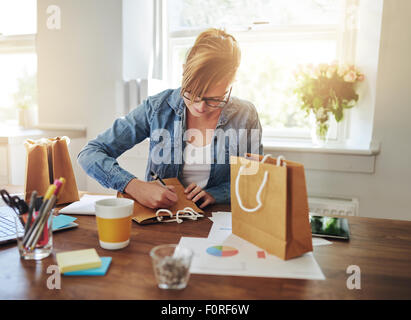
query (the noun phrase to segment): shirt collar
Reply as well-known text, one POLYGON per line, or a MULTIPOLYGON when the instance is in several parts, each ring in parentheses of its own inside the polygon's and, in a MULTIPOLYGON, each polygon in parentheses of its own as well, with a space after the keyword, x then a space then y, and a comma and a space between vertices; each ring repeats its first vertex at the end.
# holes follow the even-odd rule
POLYGON ((182 116, 185 108, 184 101, 180 94, 181 88, 182 87, 175 89, 167 99, 167 101, 169 105, 175 112, 178 116, 182 116))

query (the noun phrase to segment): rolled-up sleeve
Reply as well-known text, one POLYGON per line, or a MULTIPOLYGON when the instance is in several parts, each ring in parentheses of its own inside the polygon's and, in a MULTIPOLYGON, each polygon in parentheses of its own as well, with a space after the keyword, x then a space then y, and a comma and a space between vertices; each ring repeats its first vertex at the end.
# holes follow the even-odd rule
POLYGON ((150 120, 153 112, 148 99, 145 102, 136 108, 124 117, 116 119, 111 128, 108 129, 89 142, 81 151, 78 156, 77 160, 79 164, 89 176, 97 180, 102 186, 123 192, 127 185, 135 176, 120 166, 116 159, 123 153, 150 136, 150 120))

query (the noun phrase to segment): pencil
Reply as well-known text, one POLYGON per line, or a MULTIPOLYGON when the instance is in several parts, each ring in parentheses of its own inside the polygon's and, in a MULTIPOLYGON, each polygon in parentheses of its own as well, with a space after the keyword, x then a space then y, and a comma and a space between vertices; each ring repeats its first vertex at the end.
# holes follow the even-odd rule
POLYGON ((36 230, 35 228, 32 233, 27 242, 26 246, 33 250, 37 243, 44 230, 44 226, 46 225, 52 210, 55 205, 57 201, 58 196, 61 191, 65 181, 64 178, 60 178, 64 180, 55 180, 53 186, 55 186, 51 189, 53 193, 47 202, 42 212, 39 213, 39 217, 36 230))
POLYGON ((43 202, 38 212, 38 214, 35 220, 31 226, 25 234, 23 239, 23 243, 24 247, 27 247, 29 243, 30 244, 33 239, 34 234, 38 227, 40 220, 41 219, 44 212, 44 210, 48 203, 56 188, 57 187, 54 184, 50 185, 44 197, 43 202))

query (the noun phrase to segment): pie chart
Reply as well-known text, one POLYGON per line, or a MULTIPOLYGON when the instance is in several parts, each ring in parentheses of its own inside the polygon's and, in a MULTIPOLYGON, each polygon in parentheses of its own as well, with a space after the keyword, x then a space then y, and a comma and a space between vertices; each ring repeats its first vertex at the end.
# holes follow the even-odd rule
POLYGON ((213 246, 208 248, 207 248, 206 252, 211 255, 218 257, 228 257, 233 256, 239 253, 239 252, 236 248, 228 246, 213 246))

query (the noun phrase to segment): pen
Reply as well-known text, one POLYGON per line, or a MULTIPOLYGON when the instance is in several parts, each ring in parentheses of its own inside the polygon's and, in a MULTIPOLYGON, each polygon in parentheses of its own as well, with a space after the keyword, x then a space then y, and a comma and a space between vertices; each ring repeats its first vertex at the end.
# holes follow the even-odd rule
POLYGON ((29 247, 31 251, 32 250, 33 250, 39 240, 41 235, 43 234, 45 225, 47 222, 50 213, 56 202, 56 198, 54 194, 47 203, 46 207, 45 207, 44 211, 39 217, 38 227, 34 230, 32 234, 32 238, 28 240, 27 247, 29 247))
POLYGON ((56 188, 57 187, 53 184, 51 185, 50 185, 43 199, 43 202, 38 212, 37 218, 29 229, 27 233, 25 233, 23 240, 23 245, 26 247, 31 243, 35 235, 35 231, 36 231, 40 221, 44 212, 44 210, 50 198, 54 192, 56 188))
POLYGON ((40 218, 37 229, 33 232, 33 236, 26 245, 32 250, 33 250, 39 240, 41 235, 43 234, 45 226, 46 225, 51 212, 57 201, 57 198, 60 192, 65 181, 64 178, 57 180, 57 178, 54 182, 53 186, 56 188, 52 188, 53 192, 53 193, 47 202, 47 203, 43 211, 39 216, 40 218))
POLYGON ((39 197, 37 197, 35 201, 35 207, 34 211, 37 212, 39 211, 43 201, 43 197, 41 196, 39 197))
POLYGON ((155 173, 151 170, 150 169, 150 173, 153 179, 156 180, 160 181, 160 182, 163 186, 167 186, 166 185, 162 179, 155 173))
POLYGON ((34 211, 37 197, 37 191, 33 191, 31 195, 27 220, 25 227, 25 233, 27 232, 31 223, 33 212, 34 211))
MULTIPOLYGON (((59 189, 55 191, 57 191, 57 196, 62 193, 65 185, 66 179, 62 177, 61 176, 58 180, 62 183, 61 184, 58 188, 59 189)), ((57 185, 56 183, 57 179, 55 182, 56 186, 57 185)))

